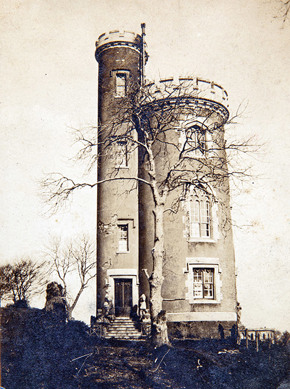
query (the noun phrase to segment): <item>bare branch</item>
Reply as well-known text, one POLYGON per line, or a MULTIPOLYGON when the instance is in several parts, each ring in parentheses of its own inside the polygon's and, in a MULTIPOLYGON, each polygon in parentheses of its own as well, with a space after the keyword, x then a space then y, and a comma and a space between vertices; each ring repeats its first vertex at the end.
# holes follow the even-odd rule
POLYGON ((279 9, 280 15, 276 17, 282 17, 283 24, 284 23, 285 23, 288 18, 289 13, 290 9, 290 0, 279 0, 280 2, 280 11, 279 9))
POLYGON ((46 254, 51 264, 51 272, 56 274, 63 285, 65 297, 69 299, 69 318, 71 318, 74 309, 77 304, 82 293, 88 285, 91 280, 96 277, 95 260, 95 250, 94 245, 86 235, 85 235, 66 243, 62 243, 60 238, 55 238, 51 241, 49 246, 46 250, 46 254), (70 299, 69 296, 69 289, 72 290, 70 276, 77 273, 78 275, 79 285, 76 293, 74 297, 70 299))
MULTIPOLYGON (((219 202, 223 217, 221 222, 223 231, 231 228, 229 208, 229 180, 233 178, 241 180, 249 178, 249 167, 236 163, 238 155, 244 155, 257 148, 251 139, 225 141, 225 123, 235 124, 245 108, 239 106, 236 113, 230 118, 227 106, 227 93, 222 87, 209 81, 188 77, 175 82, 171 79, 158 83, 147 84, 142 86, 134 85, 129 88, 126 96, 120 99, 115 99, 108 109, 106 120, 102 119, 97 132, 94 126, 90 129, 76 131, 76 141, 81 147, 74 160, 86 162, 88 172, 94 167, 98 167, 98 178, 92 182, 79 182, 60 174, 49 175, 43 182, 42 187, 48 201, 55 210, 66 201, 77 190, 87 187, 91 188, 115 181, 133 181, 137 184, 145 184, 150 187, 152 195, 155 233, 154 246, 152 250, 152 272, 150 277, 146 269, 142 269, 150 284, 150 305, 153 334, 160 334, 166 320, 162 308, 162 298, 163 268, 165 263, 164 224, 164 212, 176 213, 184 209, 184 200, 189 203, 194 194, 200 192, 212 202, 219 202), (124 152, 129 165, 135 163, 134 168, 129 166, 124 170, 118 161, 120 154, 124 152)), ((78 250, 72 249, 74 265, 79 277, 79 289, 71 306, 72 311, 90 279, 95 276, 89 257, 89 247, 84 240, 78 250)), ((168 341, 167 331, 163 331, 165 342, 168 341)))

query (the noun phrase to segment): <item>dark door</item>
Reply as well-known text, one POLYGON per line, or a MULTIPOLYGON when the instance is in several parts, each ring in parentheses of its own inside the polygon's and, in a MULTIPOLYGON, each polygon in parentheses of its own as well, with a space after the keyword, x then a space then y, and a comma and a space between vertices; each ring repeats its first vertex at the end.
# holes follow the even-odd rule
POLYGON ((132 280, 128 279, 115 279, 115 312, 116 316, 129 316, 131 311, 132 305, 132 280))

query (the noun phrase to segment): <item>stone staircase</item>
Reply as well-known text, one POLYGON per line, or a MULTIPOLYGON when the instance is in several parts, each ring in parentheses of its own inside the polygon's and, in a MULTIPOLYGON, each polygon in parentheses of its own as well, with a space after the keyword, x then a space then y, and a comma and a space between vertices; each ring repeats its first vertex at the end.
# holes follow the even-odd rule
POLYGON ((116 317, 114 321, 107 327, 106 332, 104 337, 107 339, 115 338, 116 339, 139 339, 142 337, 142 333, 136 328, 135 324, 130 317, 116 317))

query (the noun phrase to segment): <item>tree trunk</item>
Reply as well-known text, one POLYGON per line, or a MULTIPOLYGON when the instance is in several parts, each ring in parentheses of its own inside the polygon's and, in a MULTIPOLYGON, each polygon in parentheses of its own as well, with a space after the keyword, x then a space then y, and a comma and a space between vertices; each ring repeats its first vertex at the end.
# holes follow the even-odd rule
POLYGON ((155 204, 155 243, 152 251, 153 267, 152 275, 149 280, 150 286, 150 305, 151 327, 151 332, 153 344, 158 347, 169 343, 166 318, 166 312, 162 310, 162 295, 161 291, 163 282, 163 265, 165 253, 164 246, 164 204, 155 204))
POLYGON ((85 288, 82 284, 77 294, 73 303, 69 306, 68 311, 68 320, 72 320, 72 314, 75 307, 82 293, 85 288))

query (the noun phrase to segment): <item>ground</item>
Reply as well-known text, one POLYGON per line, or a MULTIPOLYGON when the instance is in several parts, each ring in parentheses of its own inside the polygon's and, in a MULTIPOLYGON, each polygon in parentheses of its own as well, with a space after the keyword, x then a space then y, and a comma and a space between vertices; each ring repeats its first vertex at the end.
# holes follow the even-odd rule
POLYGON ((238 348, 228 340, 172 340, 172 347, 152 348, 149 342, 142 342, 107 341, 91 335, 88 327, 83 322, 73 321, 66 323, 40 310, 11 310, 2 315, 2 385, 7 389, 38 389, 141 388, 247 388, 276 388, 286 378, 287 366, 287 351, 285 346, 263 344, 259 352, 255 351, 254 343, 248 349, 243 344, 238 348))

